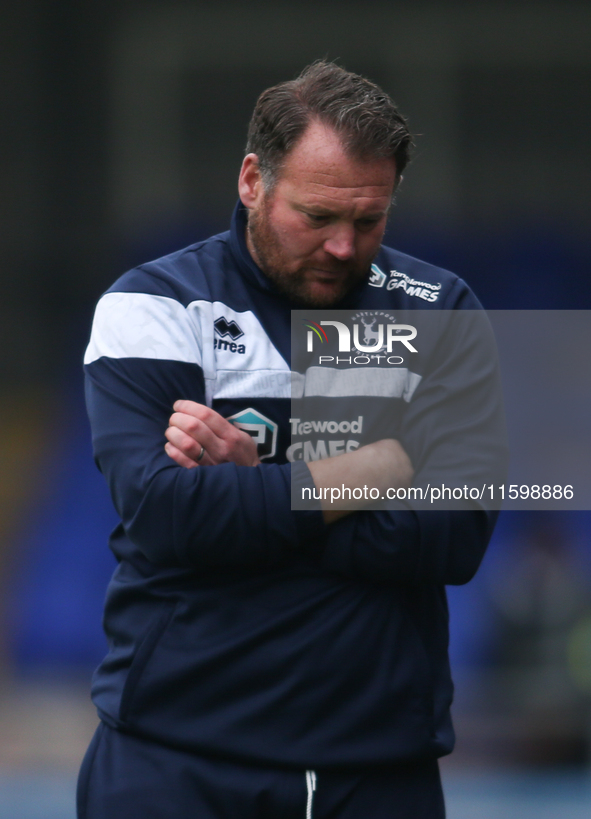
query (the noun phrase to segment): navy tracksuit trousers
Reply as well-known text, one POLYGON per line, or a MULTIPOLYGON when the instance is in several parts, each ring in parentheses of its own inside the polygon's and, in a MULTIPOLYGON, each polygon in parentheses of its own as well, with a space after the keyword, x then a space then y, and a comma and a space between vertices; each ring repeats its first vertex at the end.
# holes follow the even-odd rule
POLYGON ((388 767, 343 771, 328 770, 302 771, 238 763, 204 757, 178 750, 117 731, 101 722, 89 747, 80 770, 77 799, 78 819, 444 819, 445 812, 437 760, 388 767))

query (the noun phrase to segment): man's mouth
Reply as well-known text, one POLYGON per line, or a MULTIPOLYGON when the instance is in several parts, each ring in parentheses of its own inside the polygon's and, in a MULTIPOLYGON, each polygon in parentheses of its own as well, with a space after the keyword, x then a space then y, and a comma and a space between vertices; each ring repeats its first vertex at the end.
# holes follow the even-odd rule
POLYGON ((309 268, 314 274, 317 278, 321 278, 333 280, 333 279, 342 278, 348 274, 349 270, 327 270, 313 267, 309 268))

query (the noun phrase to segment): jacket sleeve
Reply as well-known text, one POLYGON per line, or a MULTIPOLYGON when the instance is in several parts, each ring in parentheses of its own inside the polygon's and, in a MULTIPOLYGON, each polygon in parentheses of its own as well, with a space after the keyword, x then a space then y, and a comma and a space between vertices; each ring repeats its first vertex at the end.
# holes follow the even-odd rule
MULTIPOLYGON (((320 512, 291 512, 291 465, 263 464, 256 468, 237 466, 231 463, 187 470, 174 463, 164 452, 165 434, 174 401, 182 397, 205 404, 205 384, 198 351, 185 348, 189 334, 182 334, 183 313, 168 300, 145 300, 142 309, 129 309, 130 299, 116 299, 117 294, 107 294, 115 297, 98 307, 90 343, 85 359, 85 388, 95 461, 107 480, 114 504, 129 538, 153 564, 175 566, 243 567, 278 564, 290 557, 311 534, 323 526, 320 512), (179 314, 169 315, 169 321, 146 320, 146 310, 161 312, 163 306, 179 314), (168 324, 168 331, 153 331, 168 324), (119 315, 125 304, 126 316, 119 315)), ((304 482, 312 480, 304 464, 293 477, 304 482)))
POLYGON ((471 511, 451 510, 446 511, 412 510, 402 507, 398 510, 357 512, 332 524, 326 539, 323 561, 325 567, 354 578, 366 580, 381 585, 411 585, 419 583, 460 584, 468 582, 474 575, 483 557, 496 521, 497 513, 480 509, 471 511))
POLYGON ((498 517, 489 498, 489 485, 504 481, 507 462, 507 449, 501 385, 495 341, 486 315, 469 289, 459 280, 451 299, 455 309, 416 314, 413 321, 408 314, 405 320, 418 325, 419 340, 428 339, 429 352, 421 381, 404 413, 399 438, 415 469, 414 487, 427 491, 431 487, 463 488, 483 490, 480 498, 434 504, 429 499, 423 502, 408 499, 389 501, 387 509, 352 514, 332 525, 326 540, 323 564, 346 574, 381 583, 430 583, 461 584, 469 581, 479 566, 498 517))

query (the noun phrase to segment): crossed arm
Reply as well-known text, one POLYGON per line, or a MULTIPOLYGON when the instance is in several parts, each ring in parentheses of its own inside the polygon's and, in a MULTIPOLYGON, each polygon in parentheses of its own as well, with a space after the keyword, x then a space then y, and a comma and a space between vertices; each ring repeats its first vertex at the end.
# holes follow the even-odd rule
MULTIPOLYGON (((326 531, 318 531, 318 512, 289 513, 291 474, 290 465, 258 464, 253 440, 200 402, 199 389, 194 389, 196 401, 177 402, 170 418, 170 394, 186 392, 185 370, 168 362, 101 358, 87 367, 87 398, 96 461, 107 481, 126 536, 153 565, 207 568, 269 566, 280 564, 312 541, 322 547, 315 552, 326 570, 373 583, 466 583, 476 570, 488 542, 493 520, 486 511, 462 512, 414 511, 402 502, 391 510, 349 512, 333 508, 323 510, 326 531), (169 422, 167 452, 162 443, 162 430, 169 422), (202 445, 208 450, 196 469, 202 445)), ((396 486, 395 481, 410 480, 412 469, 402 447, 391 439, 374 443, 347 454, 308 464, 297 470, 298 480, 310 475, 318 487, 373 485, 396 486)))
MULTIPOLYGON (((260 463, 254 439, 245 432, 237 428, 212 409, 193 401, 179 400, 173 405, 175 411, 169 420, 169 426, 165 433, 167 440, 165 451, 178 465, 188 468, 211 466, 231 462, 237 465, 256 467, 260 463), (200 458, 202 446, 205 450, 200 458)), ((412 464, 399 442, 393 439, 384 439, 362 447, 356 451, 307 464, 315 484, 320 489, 342 484, 352 489, 366 484, 381 489, 407 487, 412 482, 413 474, 412 464)), ((326 523, 331 523, 349 514, 353 510, 340 508, 338 503, 330 503, 330 508, 323 508, 323 516, 326 523)))

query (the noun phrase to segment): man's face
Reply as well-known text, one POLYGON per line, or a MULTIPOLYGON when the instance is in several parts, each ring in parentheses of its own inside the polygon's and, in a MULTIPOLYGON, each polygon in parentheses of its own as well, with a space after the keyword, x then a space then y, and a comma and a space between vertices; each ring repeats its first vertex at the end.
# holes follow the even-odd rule
POLYGON ((249 211, 247 242, 251 254, 266 275, 296 304, 318 308, 334 305, 366 276, 382 240, 395 183, 396 167, 393 159, 354 160, 344 152, 338 137, 332 130, 313 121, 285 161, 275 185, 269 194, 264 189, 254 154, 246 157, 241 171, 239 187, 242 200, 249 211))

